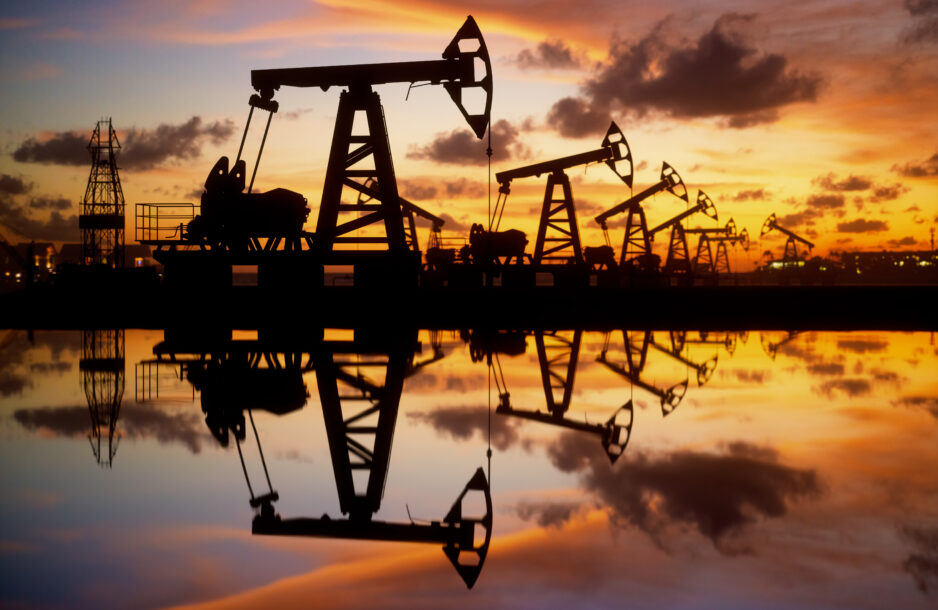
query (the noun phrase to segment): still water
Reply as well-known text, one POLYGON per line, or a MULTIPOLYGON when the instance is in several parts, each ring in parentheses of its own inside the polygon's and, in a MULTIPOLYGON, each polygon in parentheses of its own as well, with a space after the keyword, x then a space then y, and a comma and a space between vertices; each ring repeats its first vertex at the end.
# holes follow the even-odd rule
POLYGON ((546 333, 401 331, 390 337, 327 329, 310 340, 245 331, 199 339, 157 330, 0 333, 0 460, 0 604, 11 607, 434 607, 447 606, 570 607, 936 607, 938 592, 938 349, 932 333, 833 333, 562 332, 546 333))

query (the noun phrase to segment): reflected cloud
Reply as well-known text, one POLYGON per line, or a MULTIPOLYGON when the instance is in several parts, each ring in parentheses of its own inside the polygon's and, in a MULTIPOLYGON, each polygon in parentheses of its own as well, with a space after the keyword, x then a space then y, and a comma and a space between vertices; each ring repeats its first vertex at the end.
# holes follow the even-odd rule
MULTIPOLYGON (((161 444, 180 443, 193 453, 200 453, 201 443, 209 437, 200 416, 189 413, 172 414, 156 409, 129 406, 121 409, 117 426, 124 438, 154 438, 161 444)), ((65 437, 86 437, 91 425, 88 407, 84 406, 69 407, 21 409, 14 412, 13 418, 27 430, 51 432, 55 435, 65 437)))
POLYGON ((30 371, 39 373, 55 371, 62 372, 72 369, 72 363, 61 361, 67 352, 79 353, 81 346, 81 335, 76 332, 48 332, 36 333, 31 340, 26 332, 12 331, 0 340, 0 396, 4 397, 21 394, 26 389, 32 387, 30 377, 25 370, 21 371, 16 369, 28 363, 30 371), (48 349, 51 353, 51 360, 31 363, 28 352, 39 349, 48 349))
POLYGON ((901 534, 912 543, 914 550, 903 563, 903 569, 912 576, 918 589, 924 593, 935 593, 938 589, 938 528, 922 528, 907 526, 900 529, 901 534))
POLYGON ((582 475, 581 485, 594 495, 601 505, 610 511, 613 522, 628 523, 647 533, 657 544, 663 546, 666 533, 675 526, 689 525, 712 542, 720 553, 732 554, 749 550, 739 546, 739 536, 745 528, 762 518, 785 516, 790 503, 796 499, 818 496, 821 492, 821 483, 815 471, 790 467, 780 463, 774 449, 741 442, 723 444, 723 453, 708 453, 686 450, 660 455, 635 453, 621 468, 613 468, 579 437, 564 434, 547 452, 555 466, 566 472, 577 471, 582 475))
POLYGON ((584 503, 570 502, 560 502, 548 501, 534 502, 526 501, 518 504, 515 509, 517 516, 526 521, 533 521, 542 527, 551 527, 558 528, 566 523, 574 516, 582 512, 586 507, 584 503))
POLYGON ((817 363, 809 365, 807 369, 812 375, 823 376, 842 376, 845 372, 844 364, 831 362, 832 363, 817 363))
MULTIPOLYGON (((439 433, 444 433, 458 441, 468 441, 478 433, 479 439, 486 440, 489 429, 489 412, 484 406, 462 406, 460 407, 443 407, 427 413, 409 413, 408 417, 430 425, 439 433)), ((492 414, 491 419, 491 443, 496 449, 504 451, 520 443, 526 450, 530 442, 522 439, 518 431, 522 422, 518 419, 499 416, 492 414)))
POLYGON ((836 391, 842 392, 849 397, 853 398, 870 394, 872 390, 872 385, 869 380, 860 378, 846 378, 826 381, 814 388, 816 392, 829 398, 833 397, 836 391))
POLYGON ((886 350, 888 346, 888 342, 884 341, 855 339, 837 340, 837 347, 839 351, 848 351, 860 354, 873 353, 878 353, 886 350))
POLYGON ((893 405, 903 406, 907 408, 922 409, 926 411, 938 420, 938 397, 920 396, 906 396, 893 401, 893 405))

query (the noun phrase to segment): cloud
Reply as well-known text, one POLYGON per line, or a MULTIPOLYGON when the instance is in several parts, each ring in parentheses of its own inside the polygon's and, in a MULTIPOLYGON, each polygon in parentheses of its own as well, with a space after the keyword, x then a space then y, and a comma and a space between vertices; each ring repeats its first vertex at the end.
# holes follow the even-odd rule
POLYGON ((813 375, 824 376, 840 376, 844 374, 845 368, 843 364, 839 363, 815 363, 808 366, 808 372, 813 375))
POLYGON ((761 188, 759 189, 738 191, 732 198, 733 201, 737 201, 764 200, 768 198, 768 192, 761 188))
POLYGON ((938 3, 934 0, 905 0, 904 5, 906 9, 912 17, 913 24, 903 32, 903 41, 908 44, 938 42, 938 3))
POLYGON ((837 224, 837 231, 841 233, 855 233, 878 232, 888 230, 888 225, 885 221, 875 220, 868 220, 863 218, 837 224))
POLYGON ((561 99, 551 111, 549 116, 570 118, 571 122, 554 126, 564 135, 587 135, 576 128, 589 128, 593 134, 598 129, 587 117, 601 115, 607 117, 614 108, 639 118, 653 112, 676 118, 721 117, 729 127, 741 128, 777 120, 779 108, 798 102, 815 101, 821 88, 821 78, 814 74, 805 74, 791 69, 786 58, 780 54, 762 53, 747 42, 741 32, 751 25, 754 16, 729 13, 716 19, 711 29, 690 45, 676 46, 665 31, 670 24, 669 20, 662 21, 644 38, 636 42, 615 41, 606 60, 582 87, 582 97, 561 99))
MULTIPOLYGON (((119 433, 125 438, 154 438, 161 444, 181 443, 193 453, 199 453, 201 449, 201 442, 207 438, 208 431, 200 417, 194 413, 168 413, 156 408, 148 408, 132 405, 120 410, 117 425, 119 433)), ((22 409, 14 411, 14 419, 25 428, 32 431, 44 430, 65 437, 78 437, 87 435, 91 428, 91 418, 88 406, 22 409)))
POLYGON ((869 199, 870 202, 877 203, 894 200, 896 199, 909 190, 909 188, 897 183, 898 184, 878 186, 874 188, 873 193, 869 199))
MULTIPOLYGON (((415 413, 407 414, 414 420, 428 424, 439 433, 445 433, 454 439, 460 441, 470 440, 477 432, 480 438, 486 439, 489 429, 489 412, 484 406, 472 407, 442 407, 426 413, 415 413)), ((491 418, 491 443, 497 450, 506 450, 522 441, 518 432, 520 424, 520 419, 494 414, 491 418)))
POLYGON ((747 383, 761 384, 772 377, 771 371, 767 370, 734 369, 731 374, 740 382, 747 383))
POLYGON ((90 157, 86 148, 90 139, 88 135, 75 132, 59 132, 41 142, 34 138, 27 138, 13 153, 13 159, 18 162, 78 166, 90 165, 90 157))
MULTIPOLYGON (((487 139, 478 140, 473 133, 465 129, 457 129, 447 133, 438 133, 431 143, 418 147, 413 145, 407 154, 408 158, 434 161, 434 163, 485 165, 488 161, 485 151, 488 145, 487 139)), ((519 129, 503 119, 496 122, 492 127, 492 140, 493 154, 492 158, 494 162, 529 158, 531 153, 529 148, 521 142, 519 129)))
POLYGON ((13 195, 25 194, 30 191, 34 186, 30 183, 26 183, 22 178, 18 178, 5 174, 0 174, 0 194, 13 195))
POLYGON ((633 453, 621 468, 613 468, 586 443, 574 434, 564 434, 548 450, 548 456, 560 470, 580 472, 582 486, 609 510, 614 521, 629 523, 647 533, 660 545, 664 533, 673 526, 691 526, 713 543, 715 548, 726 553, 734 552, 731 539, 760 518, 785 516, 791 502, 800 498, 817 496, 821 491, 821 482, 814 471, 794 468, 779 463, 777 454, 773 449, 740 442, 723 444, 721 454, 684 450, 662 455, 633 453))
POLYGON ((46 209, 61 210, 66 210, 72 208, 73 204, 70 200, 63 198, 54 198, 41 196, 31 199, 28 204, 28 207, 32 209, 38 209, 42 210, 46 209))
POLYGON ((438 193, 437 187, 431 184, 406 179, 404 180, 399 180, 398 184, 401 195, 409 199, 418 200, 426 200, 436 198, 438 193))
POLYGON ((879 353, 885 351, 888 347, 888 342, 875 340, 853 339, 837 340, 837 347, 838 351, 848 351, 859 354, 874 353, 879 353))
POLYGON ((860 378, 845 378, 826 381, 815 388, 815 391, 829 398, 834 396, 835 390, 843 393, 852 398, 870 394, 872 387, 869 380, 860 378))
POLYGON ((777 225, 787 228, 794 226, 813 226, 816 218, 822 215, 816 209, 808 209, 803 211, 785 215, 777 218, 777 225))
POLYGON ((520 502, 515 509, 518 516, 525 521, 535 521, 540 527, 560 527, 584 508, 584 504, 573 502, 558 502, 545 501, 541 502, 520 502))
POLYGON ((576 138, 605 133, 610 120, 609 109, 596 107, 583 98, 577 97, 566 97, 553 104, 546 117, 547 126, 556 129, 560 135, 570 138, 576 138))
POLYGON ((917 240, 913 237, 907 236, 900 239, 892 239, 887 242, 890 247, 894 248, 898 248, 908 246, 913 246, 917 244, 917 240))
POLYGON ((812 184, 820 187, 828 191, 835 191, 839 192, 848 191, 861 191, 869 189, 872 185, 872 181, 869 177, 850 175, 842 180, 838 180, 833 172, 824 176, 820 176, 812 180, 812 184))
POLYGON ((916 178, 938 176, 938 152, 926 160, 919 162, 910 162, 903 165, 893 165, 891 169, 896 172, 905 177, 916 178))
MULTIPOLYGON (((118 159, 121 168, 145 170, 169 163, 177 163, 197 159, 201 154, 201 149, 206 143, 219 144, 228 139, 235 131, 234 121, 228 120, 206 123, 198 116, 193 116, 187 121, 178 125, 162 124, 152 129, 129 128, 120 138, 122 146, 118 159)), ((87 147, 91 136, 84 132, 69 131, 57 133, 41 141, 35 138, 28 138, 13 152, 13 157, 17 162, 77 166, 90 166, 91 160, 87 147)))
POLYGON ((522 69, 574 69, 582 67, 585 61, 583 57, 575 53, 561 40, 541 41, 535 49, 525 49, 520 52, 515 59, 515 63, 522 69))
POLYGON ((806 203, 809 207, 821 209, 833 209, 843 207, 845 203, 845 199, 843 195, 835 194, 813 194, 806 199, 806 203))
POLYGON ((447 197, 467 196, 465 197, 481 197, 485 195, 487 191, 485 184, 478 181, 473 181, 461 176, 461 178, 451 181, 445 181, 443 184, 447 197))
POLYGON ((902 406, 914 409, 923 409, 938 420, 938 397, 930 396, 905 396, 893 401, 892 405, 902 406))
POLYGON ((63 215, 60 210, 69 208, 70 203, 64 208, 60 206, 68 203, 66 199, 58 199, 36 198, 26 205, 16 204, 12 199, 0 198, 0 224, 5 225, 24 238, 39 241, 80 241, 80 235, 77 214, 63 215), (29 209, 49 209, 53 209, 46 219, 38 219, 33 216, 29 209))
POLYGON ((918 590, 923 593, 938 590, 938 528, 923 528, 906 526, 899 529, 901 534, 913 544, 913 550, 903 563, 903 569, 912 576, 918 590))
POLYGON ((444 227, 447 231, 458 232, 468 232, 470 228, 468 224, 459 221, 447 213, 442 213, 438 215, 444 222, 444 227))

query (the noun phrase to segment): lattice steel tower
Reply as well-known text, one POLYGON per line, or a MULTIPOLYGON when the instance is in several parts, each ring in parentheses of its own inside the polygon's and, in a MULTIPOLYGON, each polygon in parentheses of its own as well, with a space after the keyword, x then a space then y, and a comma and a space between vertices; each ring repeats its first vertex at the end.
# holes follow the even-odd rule
POLYGON ((92 165, 85 194, 81 204, 79 224, 82 234, 82 265, 102 264, 112 268, 124 267, 124 198, 119 177, 116 156, 121 147, 110 118, 97 123, 87 148, 92 158, 92 165))
POLYGON ((124 330, 84 330, 82 337, 82 352, 79 364, 83 389, 87 400, 91 421, 91 429, 88 435, 92 450, 99 465, 111 467, 117 449, 118 439, 116 427, 124 390, 124 370, 125 366, 124 349, 124 330))

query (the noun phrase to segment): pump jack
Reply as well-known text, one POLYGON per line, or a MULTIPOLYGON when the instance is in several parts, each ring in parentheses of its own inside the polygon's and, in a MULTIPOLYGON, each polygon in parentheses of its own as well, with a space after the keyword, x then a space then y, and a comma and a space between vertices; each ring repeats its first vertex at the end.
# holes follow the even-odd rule
POLYGON ((357 246, 378 247, 384 245, 389 256, 398 260, 410 258, 403 222, 401 207, 382 106, 378 94, 372 90, 373 86, 390 83, 416 83, 424 81, 444 87, 477 137, 482 138, 489 124, 492 92, 491 63, 483 37, 474 19, 470 15, 444 50, 441 60, 338 66, 253 70, 251 75, 252 85, 259 93, 258 100, 265 104, 273 103, 274 91, 284 86, 328 89, 332 87, 345 87, 340 96, 330 155, 327 167, 317 225, 315 246, 331 264, 348 264, 365 259, 374 260, 375 252, 349 250, 357 246), (378 203, 341 203, 342 193, 345 187, 364 193, 364 178, 377 180, 377 188, 366 193, 378 203), (468 90, 480 90, 485 93, 484 110, 472 113, 464 103, 463 94, 468 90), (368 134, 353 134, 353 122, 358 112, 364 113, 368 134), (361 231, 374 225, 383 227, 383 236, 363 235, 361 231), (345 221, 348 213, 365 214, 345 221), (484 74, 476 74, 476 65, 484 66, 484 74), (369 157, 374 169, 366 169, 369 157))
POLYGON ((656 271, 658 266, 651 249, 651 243, 644 211, 640 204, 646 199, 658 193, 666 190, 687 202, 688 198, 686 188, 679 174, 665 161, 662 168, 659 181, 637 194, 595 217, 595 221, 599 224, 603 231, 606 245, 611 247, 607 225, 608 219, 622 212, 628 212, 624 242, 620 254, 619 266, 624 268, 627 263, 640 271, 656 271))
POLYGON ((787 236, 783 258, 783 262, 788 262, 803 261, 803 257, 799 255, 797 248, 797 243, 801 243, 807 246, 808 252, 813 248, 814 244, 791 231, 779 225, 777 222, 775 213, 772 213, 766 220, 763 225, 761 230, 760 237, 764 236, 774 229, 787 236))
POLYGON ((698 191, 696 204, 679 214, 652 229, 648 230, 648 236, 652 241, 657 233, 667 228, 671 228, 668 252, 664 270, 668 273, 679 273, 686 274, 691 272, 691 261, 684 229, 680 222, 695 213, 700 212, 715 220, 717 219, 717 211, 711 199, 703 191, 698 191))
POLYGON ((605 163, 631 189, 633 174, 632 156, 625 137, 615 122, 611 122, 599 149, 497 173, 495 178, 499 184, 499 193, 493 213, 494 225, 497 231, 509 195, 511 182, 516 179, 548 175, 546 184, 533 260, 535 265, 543 262, 584 263, 584 257, 579 234, 570 182, 565 170, 590 163, 605 163), (616 167, 619 161, 628 162, 628 173, 624 174, 616 167), (562 189, 562 195, 559 199, 553 194, 559 185, 562 189))
POLYGON ((748 231, 745 227, 740 233, 733 235, 728 235, 713 237, 702 235, 698 244, 698 248, 693 267, 698 270, 698 263, 702 268, 697 273, 711 272, 716 274, 725 273, 730 273, 730 268, 727 248, 727 244, 734 246, 739 242, 744 251, 748 251, 750 245, 748 231), (717 244, 715 258, 710 252, 710 242, 717 244), (704 247, 705 256, 710 260, 709 269, 704 259, 702 259, 701 252, 704 247))

